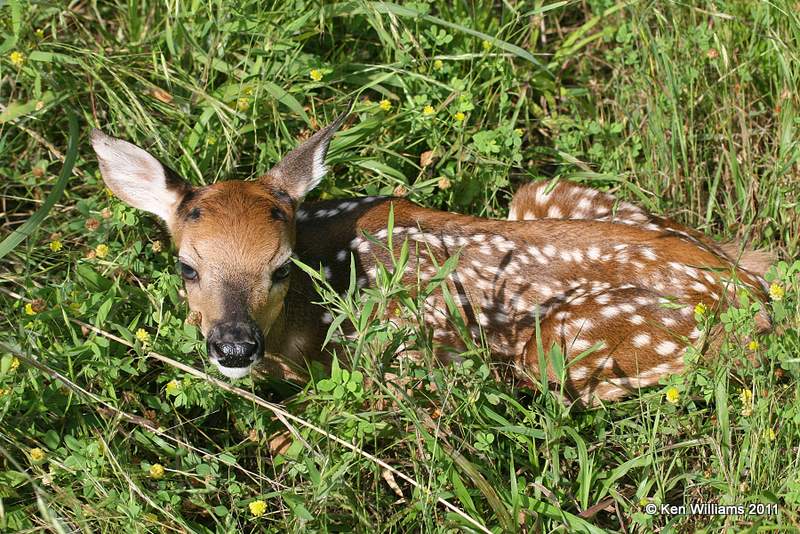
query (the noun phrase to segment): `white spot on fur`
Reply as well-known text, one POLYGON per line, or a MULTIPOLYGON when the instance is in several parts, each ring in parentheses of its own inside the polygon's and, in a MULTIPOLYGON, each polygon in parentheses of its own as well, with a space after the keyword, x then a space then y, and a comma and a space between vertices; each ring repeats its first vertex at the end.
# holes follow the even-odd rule
POLYGON ((528 249, 529 254, 533 257, 536 262, 542 265, 548 264, 548 259, 544 255, 536 246, 529 246, 528 249))
POLYGON ((704 284, 699 282, 696 282, 691 285, 691 289, 697 292, 703 293, 708 291, 708 287, 704 284))
POLYGON ((620 310, 618 307, 614 306, 605 306, 601 311, 601 315, 608 318, 612 318, 620 314, 620 310))
POLYGON ((585 379, 588 375, 589 369, 585 366, 581 367, 576 367, 570 368, 569 373, 571 379, 575 381, 579 381, 585 379))
POLYGON ((651 336, 646 333, 640 333, 633 337, 632 342, 635 347, 639 348, 643 347, 647 345, 651 342, 651 336))
POLYGON ((678 345, 673 342, 669 341, 664 341, 655 347, 655 351, 659 354, 663 356, 667 356, 675 353, 678 349, 678 345))
POLYGON ((580 353, 588 349, 593 345, 590 341, 583 339, 576 339, 571 343, 571 348, 575 351, 580 353))
POLYGON ((580 319, 575 319, 570 323, 572 327, 574 327, 579 333, 590 330, 593 326, 592 320, 585 318, 578 318, 580 319))
POLYGON ((563 213, 559 208, 558 206, 553 205, 548 208, 548 212, 547 213, 548 217, 553 218, 563 218, 563 213))
POLYGON ((535 197, 535 202, 538 204, 544 204, 549 201, 551 194, 552 196, 552 191, 546 193, 547 185, 543 185, 537 189, 535 197))
POLYGON ((641 253, 643 257, 649 260, 656 260, 657 256, 653 249, 652 249, 648 247, 644 247, 641 249, 641 253))

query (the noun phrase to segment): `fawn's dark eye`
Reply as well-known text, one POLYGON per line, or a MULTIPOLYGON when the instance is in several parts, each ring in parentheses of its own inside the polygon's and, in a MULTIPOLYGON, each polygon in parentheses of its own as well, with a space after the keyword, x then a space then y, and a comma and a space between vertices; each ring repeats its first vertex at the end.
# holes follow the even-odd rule
POLYGON ((273 272, 272 278, 274 282, 278 282, 284 280, 289 276, 291 269, 292 264, 291 260, 290 259, 273 272))
POLYGON ((179 271, 181 275, 185 280, 189 281, 197 279, 198 275, 197 271, 193 268, 187 264, 181 261, 179 261, 177 265, 179 271))

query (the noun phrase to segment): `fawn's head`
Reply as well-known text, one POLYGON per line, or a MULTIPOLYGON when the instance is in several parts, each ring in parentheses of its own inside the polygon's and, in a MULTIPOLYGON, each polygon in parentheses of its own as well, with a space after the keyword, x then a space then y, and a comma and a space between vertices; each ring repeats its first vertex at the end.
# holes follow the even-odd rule
POLYGON ((256 181, 225 181, 202 187, 193 187, 148 152, 128 142, 111 137, 98 130, 92 131, 92 144, 98 158, 103 179, 112 192, 129 205, 156 215, 168 226, 178 253, 178 270, 184 279, 190 310, 200 313, 202 331, 206 338, 209 357, 227 377, 236 378, 245 376, 264 353, 264 338, 280 313, 289 287, 295 234, 295 212, 303 197, 319 183, 326 172, 324 160, 330 140, 346 117, 346 112, 284 157, 277 165, 256 181))

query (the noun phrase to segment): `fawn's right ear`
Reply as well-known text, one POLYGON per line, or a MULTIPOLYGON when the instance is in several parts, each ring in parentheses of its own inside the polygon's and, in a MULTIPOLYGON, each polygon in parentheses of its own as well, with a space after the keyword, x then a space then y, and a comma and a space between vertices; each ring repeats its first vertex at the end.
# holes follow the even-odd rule
POLYGON ((185 194, 191 190, 191 186, 149 153, 135 145, 126 141, 108 136, 98 129, 93 129, 91 136, 92 145, 98 158, 101 174, 108 188, 118 197, 131 206, 156 215, 166 222, 172 228, 176 210, 185 194))

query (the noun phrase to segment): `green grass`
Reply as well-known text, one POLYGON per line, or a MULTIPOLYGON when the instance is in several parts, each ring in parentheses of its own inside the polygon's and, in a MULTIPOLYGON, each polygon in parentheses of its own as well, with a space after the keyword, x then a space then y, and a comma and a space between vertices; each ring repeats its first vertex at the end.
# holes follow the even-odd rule
POLYGON ((791 1, 642 2, 580 1, 382 3, 372 2, 81 2, 69 4, 9 0, 0 6, 0 240, 30 230, 17 246, 0 246, 0 531, 113 532, 453 531, 486 528, 492 531, 795 531, 800 525, 800 303, 800 134, 800 5, 791 1), (749 306, 717 318, 728 332, 721 357, 710 361, 693 354, 694 370, 625 401, 587 410, 569 409, 551 394, 503 383, 481 345, 469 348, 465 365, 443 368, 433 363, 422 326, 399 330, 371 319, 370 312, 396 302, 413 317, 416 294, 390 278, 369 293, 337 296, 320 287, 320 300, 357 325, 360 336, 338 358, 358 362, 356 370, 339 369, 304 388, 247 379, 234 391, 178 365, 205 369, 204 343, 187 317, 166 234, 155 221, 123 205, 105 192, 87 136, 93 126, 145 146, 195 184, 255 176, 267 169, 303 135, 326 123, 355 96, 355 121, 334 140, 329 158, 334 170, 313 194, 321 198, 401 193, 426 206, 503 218, 512 191, 530 180, 555 177, 588 183, 724 239, 736 238, 774 251, 784 260, 770 275, 786 294, 768 305, 782 331, 759 338, 760 368, 750 364, 742 338, 754 328, 749 306), (647 516, 646 503, 776 504, 777 516, 647 516), (49 205, 68 152, 70 115, 80 126, 77 159, 61 196, 49 205), (411 338, 424 355, 419 363, 395 362, 386 356, 411 338), (265 514, 254 518, 248 505, 264 500, 265 514), (280 435, 288 436, 288 449, 269 446, 280 435), (680 392, 676 404, 664 397, 672 386, 680 392), (286 414, 253 396, 282 403, 286 414), (430 150, 436 157, 424 167, 419 158, 430 150))

